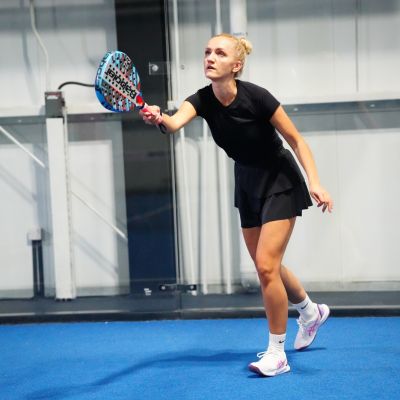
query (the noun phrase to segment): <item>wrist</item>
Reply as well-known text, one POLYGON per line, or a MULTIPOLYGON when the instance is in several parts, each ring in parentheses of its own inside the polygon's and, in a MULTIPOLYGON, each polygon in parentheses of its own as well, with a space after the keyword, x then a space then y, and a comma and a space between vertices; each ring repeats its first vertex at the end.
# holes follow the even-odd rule
POLYGON ((159 111, 159 115, 157 117, 155 121, 157 125, 161 125, 163 121, 163 115, 161 109, 159 111))
POLYGON ((320 186, 320 184, 318 180, 309 180, 309 187, 313 187, 320 186))

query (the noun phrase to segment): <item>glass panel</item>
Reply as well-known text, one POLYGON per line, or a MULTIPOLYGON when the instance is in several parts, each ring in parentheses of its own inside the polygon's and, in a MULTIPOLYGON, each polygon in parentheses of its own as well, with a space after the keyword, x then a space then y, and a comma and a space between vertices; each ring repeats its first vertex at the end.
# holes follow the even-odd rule
POLYGON ((43 124, 36 124, 29 121, 11 124, 3 120, 0 124, 0 169, 1 173, 0 186, 2 197, 0 233, 2 238, 1 243, 0 293, 2 298, 29 298, 39 291, 39 285, 43 293, 43 281, 51 280, 48 271, 41 270, 40 277, 34 273, 33 266, 38 267, 50 259, 48 240, 44 246, 42 239, 50 230, 50 216, 46 209, 48 205, 48 179, 46 171, 43 167, 46 159, 45 136, 43 129, 43 124), (19 142, 20 148, 12 140, 19 142), (37 284, 33 285, 35 277, 37 284), (34 156, 39 162, 34 161, 34 156))
POLYGON ((73 81, 92 84, 99 63, 106 51, 118 49, 126 52, 132 59, 140 74, 145 100, 165 106, 167 102, 166 47, 163 1, 136 3, 96 0, 74 1, 57 0, 50 2, 3 2, 0 6, 0 51, 15 55, 2 63, 1 86, 9 95, 0 102, 0 187, 2 195, 0 294, 0 315, 18 316, 63 315, 91 316, 109 314, 147 315, 156 312, 175 312, 178 302, 177 293, 160 291, 160 285, 176 283, 172 162, 170 138, 143 123, 137 112, 126 114, 111 114, 101 107, 92 88, 68 84, 61 88, 66 107, 57 119, 49 115, 49 102, 45 108, 45 91, 55 91, 62 83, 73 81), (157 73, 151 73, 150 62, 164 67, 157 73), (145 37, 152 46, 144 46, 139 37, 145 37), (41 43, 30 27, 33 22, 41 43), (54 299, 72 301, 55 303, 54 299), (45 52, 49 58, 47 69, 45 52))
MULTIPOLYGON (((381 3, 370 0, 334 1, 249 0, 215 1, 189 0, 169 0, 173 104, 177 107, 190 95, 209 83, 204 80, 202 60, 204 46, 212 35, 222 31, 248 34, 254 50, 246 62, 245 71, 241 78, 267 88, 279 99, 312 148, 322 182, 332 194, 336 205, 332 216, 323 216, 315 206, 299 219, 284 260, 296 272, 308 290, 328 292, 388 290, 395 296, 400 287, 400 274, 393 261, 399 259, 398 247, 388 238, 395 238, 400 215, 391 205, 382 207, 382 197, 395 198, 400 194, 394 173, 399 169, 400 126, 398 93, 400 88, 396 73, 400 66, 399 37, 400 1, 381 3)), ((196 119, 175 137, 177 193, 183 281, 199 284, 198 294, 208 295, 212 300, 184 296, 184 307, 225 307, 231 305, 238 309, 256 305, 260 300, 258 295, 251 300, 241 294, 258 292, 258 278, 241 236, 237 214, 233 206, 233 181, 232 162, 214 144, 207 126, 202 120, 196 119), (220 294, 230 295, 221 300, 220 294)), ((343 305, 354 300, 344 296, 335 300, 343 305)))
MULTIPOLYGON (((107 50, 119 48, 129 54, 140 72, 145 101, 173 111, 188 96, 206 84, 202 66, 203 48, 210 36, 221 31, 247 34, 254 46, 242 78, 267 88, 279 99, 312 148, 323 184, 330 190, 336 203, 334 215, 323 217, 315 207, 299 219, 284 261, 294 270, 309 290, 321 291, 325 297, 328 291, 360 290, 378 294, 385 304, 398 300, 400 276, 395 262, 400 256, 396 243, 399 214, 393 200, 400 195, 395 173, 399 168, 400 129, 397 72, 400 67, 399 40, 400 0, 378 2, 371 0, 334 1, 292 0, 155 0, 142 2, 92 0, 16 2, 9 0, 0 3, 0 51, 11 56, 3 58, 0 80, 4 95, 0 101, 0 188, 2 195, 1 220, 0 315, 5 316, 54 316, 137 315, 190 315, 217 309, 262 311, 257 274, 242 239, 237 213, 233 206, 233 163, 213 141, 207 125, 198 118, 174 136, 162 136, 155 128, 144 125, 136 113, 122 115, 105 112, 95 97, 93 89, 70 85, 63 87, 68 117, 67 124, 46 120, 45 93, 67 81, 92 82, 99 61, 107 50), (187 290, 174 284, 197 284, 197 290, 180 295, 179 290, 161 291, 159 287, 187 290), (31 27, 34 21, 49 61, 31 27), (70 194, 54 198, 56 190, 68 190, 70 194), (68 134, 68 146, 63 148, 64 134, 68 134), (54 298, 73 301, 55 303, 54 298), (66 162, 68 174, 62 172, 66 162)), ((343 295, 342 304, 353 301, 343 295)))

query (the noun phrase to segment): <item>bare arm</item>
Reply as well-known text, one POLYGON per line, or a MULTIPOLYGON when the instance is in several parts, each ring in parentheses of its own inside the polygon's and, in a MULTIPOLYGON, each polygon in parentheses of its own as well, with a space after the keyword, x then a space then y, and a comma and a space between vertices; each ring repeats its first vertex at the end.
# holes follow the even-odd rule
POLYGON ((165 127, 167 132, 171 133, 176 132, 196 117, 197 113, 191 103, 184 101, 180 108, 179 108, 175 114, 171 116, 164 114, 160 117, 160 108, 157 106, 149 106, 149 108, 152 113, 147 113, 139 112, 142 116, 144 121, 149 124, 157 125, 161 123, 165 127))
POLYGON ((270 121, 274 127, 278 130, 293 150, 296 156, 306 173, 308 180, 310 193, 319 206, 323 206, 323 212, 327 207, 329 212, 331 212, 333 207, 333 203, 329 194, 320 184, 316 165, 311 151, 308 145, 282 107, 280 105, 273 115, 270 121))

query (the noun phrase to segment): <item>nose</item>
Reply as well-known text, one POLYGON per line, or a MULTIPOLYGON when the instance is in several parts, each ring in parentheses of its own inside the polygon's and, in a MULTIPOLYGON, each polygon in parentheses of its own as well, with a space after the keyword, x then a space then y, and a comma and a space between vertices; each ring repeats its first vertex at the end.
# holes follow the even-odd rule
POLYGON ((205 58, 208 63, 214 63, 214 57, 212 52, 211 52, 205 56, 207 57, 205 58))

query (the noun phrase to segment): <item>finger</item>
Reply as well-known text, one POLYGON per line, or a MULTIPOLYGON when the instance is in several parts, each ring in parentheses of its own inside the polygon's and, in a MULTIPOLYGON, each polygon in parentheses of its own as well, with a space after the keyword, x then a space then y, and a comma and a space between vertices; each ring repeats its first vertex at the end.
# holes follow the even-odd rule
POLYGON ((320 199, 319 198, 315 193, 311 193, 311 197, 317 202, 318 205, 320 203, 320 199))
POLYGON ((155 119, 156 124, 158 124, 158 125, 162 123, 163 119, 162 115, 160 114, 159 113, 155 119))
POLYGON ((155 116, 151 113, 145 113, 144 116, 148 119, 150 119, 154 117, 155 116))
POLYGON ((324 203, 327 201, 325 194, 323 192, 319 194, 320 201, 324 203))

